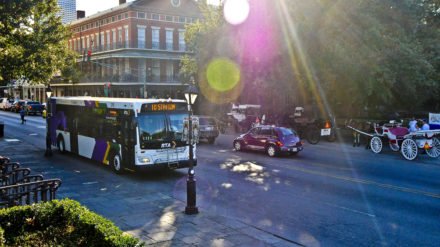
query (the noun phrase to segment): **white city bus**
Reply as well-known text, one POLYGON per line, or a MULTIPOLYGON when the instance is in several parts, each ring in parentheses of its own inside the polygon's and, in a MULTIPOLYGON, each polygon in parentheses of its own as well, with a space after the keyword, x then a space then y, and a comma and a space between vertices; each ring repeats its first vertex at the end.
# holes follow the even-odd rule
MULTIPOLYGON (((119 173, 125 169, 146 168, 164 168, 175 169, 189 166, 189 147, 183 140, 183 123, 188 114, 187 105, 184 100, 139 99, 123 98, 72 97, 51 97, 49 105, 49 132, 52 145, 57 146, 61 153, 70 152, 111 166, 115 172, 119 173)), ((196 157, 194 151, 194 165, 196 165, 196 157)))

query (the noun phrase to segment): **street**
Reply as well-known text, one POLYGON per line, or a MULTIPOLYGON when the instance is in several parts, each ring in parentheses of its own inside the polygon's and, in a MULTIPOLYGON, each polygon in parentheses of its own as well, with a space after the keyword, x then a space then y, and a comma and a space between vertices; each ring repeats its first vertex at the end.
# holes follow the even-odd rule
MULTIPOLYGON (((440 159, 434 159, 422 154, 413 161, 406 161, 400 153, 394 153, 387 146, 382 154, 375 154, 362 146, 355 148, 348 143, 322 141, 317 145, 305 144, 304 150, 296 156, 270 158, 266 154, 257 152, 237 152, 232 149, 233 135, 221 135, 212 146, 202 142, 197 148, 198 165, 195 169, 197 182, 197 204, 201 212, 217 215, 225 215, 291 243, 306 246, 436 246, 440 241, 440 159)), ((62 155, 55 150, 52 159, 43 158, 45 147, 45 120, 40 116, 27 116, 27 123, 21 126, 19 114, 0 111, 0 120, 5 122, 5 140, 17 139, 16 144, 24 147, 18 152, 6 154, 47 177, 59 177, 63 181, 56 198, 70 197, 109 219, 124 230, 147 224, 140 218, 126 219, 137 212, 130 211, 125 203, 124 196, 146 201, 150 192, 159 191, 164 196, 186 202, 186 169, 166 172, 132 172, 119 176, 103 165, 72 155, 62 155), (32 151, 27 150, 26 146, 32 146, 32 151), (108 200, 110 194, 115 198, 108 200)), ((152 213, 174 205, 159 205, 154 209, 147 209, 152 213)))

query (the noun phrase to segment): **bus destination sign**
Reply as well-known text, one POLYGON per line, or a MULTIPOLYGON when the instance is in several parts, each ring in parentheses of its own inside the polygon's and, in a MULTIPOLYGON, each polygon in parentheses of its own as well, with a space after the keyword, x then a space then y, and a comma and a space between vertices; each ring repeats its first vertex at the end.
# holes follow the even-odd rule
POLYGON ((178 111, 185 110, 185 104, 173 103, 151 103, 149 104, 144 104, 142 108, 142 111, 145 112, 155 112, 174 111, 178 111))

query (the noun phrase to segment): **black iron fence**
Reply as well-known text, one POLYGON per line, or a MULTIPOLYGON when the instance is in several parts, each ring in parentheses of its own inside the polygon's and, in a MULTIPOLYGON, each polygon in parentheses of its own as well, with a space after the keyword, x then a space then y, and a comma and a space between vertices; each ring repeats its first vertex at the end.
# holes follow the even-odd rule
POLYGON ((43 201, 47 201, 55 199, 57 189, 58 189, 61 184, 61 179, 44 179, 43 175, 39 174, 31 175, 31 169, 27 168, 21 168, 19 162, 10 162, 10 159, 6 157, 0 156, 0 208, 10 207, 20 205, 27 205, 43 201))

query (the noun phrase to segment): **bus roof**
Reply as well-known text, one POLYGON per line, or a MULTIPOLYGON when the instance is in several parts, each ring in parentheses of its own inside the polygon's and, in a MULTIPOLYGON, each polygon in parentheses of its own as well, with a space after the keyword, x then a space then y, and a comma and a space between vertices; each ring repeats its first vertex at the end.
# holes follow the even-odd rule
POLYGON ((98 105, 105 104, 108 108, 123 109, 128 109, 139 110, 142 104, 151 103, 158 103, 162 102, 164 103, 168 102, 181 103, 186 103, 186 100, 176 99, 149 99, 127 98, 114 98, 102 97, 80 96, 71 96, 67 97, 51 97, 51 100, 53 100, 58 104, 65 105, 69 105, 84 106, 94 104, 98 105))

